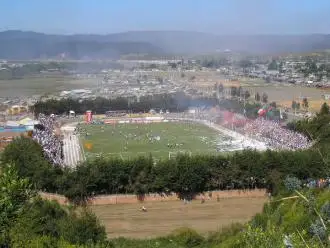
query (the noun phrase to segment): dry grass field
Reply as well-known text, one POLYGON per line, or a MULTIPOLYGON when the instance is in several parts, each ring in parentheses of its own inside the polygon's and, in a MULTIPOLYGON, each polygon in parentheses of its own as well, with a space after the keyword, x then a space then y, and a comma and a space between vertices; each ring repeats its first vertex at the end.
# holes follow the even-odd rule
POLYGON ((67 76, 59 76, 45 77, 40 76, 36 77, 27 77, 22 79, 4 80, 0 80, 0 97, 13 97, 30 96, 37 95, 52 94, 57 93, 64 90, 70 90, 80 88, 95 86, 101 80, 93 78, 83 78, 79 79, 67 76))
POLYGON ((191 85, 198 88, 203 89, 213 89, 214 83, 222 83, 224 87, 228 88, 232 86, 237 87, 241 86, 242 87, 249 90, 252 97, 257 91, 260 94, 267 93, 269 101, 274 101, 284 106, 290 107, 292 100, 299 101, 301 102, 304 97, 307 97, 310 102, 310 111, 314 112, 319 110, 324 101, 322 96, 325 94, 330 94, 330 89, 321 89, 303 86, 304 85, 294 85, 286 83, 276 83, 278 82, 266 83, 263 79, 240 78, 239 81, 230 81, 219 74, 208 72, 202 73, 196 73, 195 80, 189 83, 191 85))
MULTIPOLYGON (((312 112, 318 112, 320 109, 323 103, 328 103, 326 104, 330 105, 330 100, 309 100, 309 106, 308 110, 312 112)), ((290 108, 291 108, 292 102, 293 101, 282 101, 278 103, 282 106, 284 106, 290 108)), ((297 99, 296 101, 299 101, 301 104, 301 100, 297 99)))
POLYGON ((112 205, 90 206, 105 226, 108 236, 111 238, 120 236, 134 238, 146 238, 166 235, 170 233, 174 230, 181 227, 189 227, 194 229, 201 233, 205 233, 217 230, 236 222, 244 223, 251 219, 256 213, 262 211, 263 205, 267 200, 265 197, 237 198, 222 199, 218 202, 215 200, 208 200, 203 204, 197 200, 191 202, 185 205, 182 201, 152 202, 148 202, 136 204, 120 204, 112 205), (143 206, 147 207, 148 212, 143 212, 139 210, 143 206))

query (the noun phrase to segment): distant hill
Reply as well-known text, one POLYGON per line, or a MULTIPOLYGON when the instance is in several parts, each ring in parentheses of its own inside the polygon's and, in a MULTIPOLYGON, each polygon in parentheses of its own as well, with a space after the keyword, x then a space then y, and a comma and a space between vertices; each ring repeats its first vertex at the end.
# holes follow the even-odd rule
POLYGON ((65 54, 65 58, 76 59, 81 59, 85 58, 92 59, 96 59, 117 58, 122 55, 134 53, 151 54, 159 54, 163 53, 162 49, 147 42, 131 41, 106 41, 99 37, 75 35, 70 36, 60 35, 50 35, 32 32, 12 31, 7 31, 3 32, 0 32, 0 59, 27 59, 50 58, 55 58, 65 54))
POLYGON ((132 41, 147 42, 155 45, 170 53, 199 53, 214 52, 217 50, 223 51, 227 49, 238 52, 263 53, 270 54, 288 52, 308 52, 318 50, 330 49, 330 35, 317 34, 313 35, 216 35, 198 32, 174 31, 133 31, 108 35, 102 38, 109 41, 132 41))
POLYGON ((210 34, 197 32, 175 31, 136 31, 103 35, 91 35, 87 34, 71 35, 52 35, 34 32, 12 31, 0 32, 0 58, 5 59, 24 59, 53 58, 63 54, 72 59, 77 59, 88 58, 92 59, 101 58, 116 58, 121 55, 142 53, 147 54, 159 55, 164 54, 195 54, 212 52, 228 49, 238 52, 244 52, 268 54, 292 52, 308 52, 319 50, 330 49, 330 35, 317 34, 313 35, 239 35, 225 35, 221 36, 210 34))

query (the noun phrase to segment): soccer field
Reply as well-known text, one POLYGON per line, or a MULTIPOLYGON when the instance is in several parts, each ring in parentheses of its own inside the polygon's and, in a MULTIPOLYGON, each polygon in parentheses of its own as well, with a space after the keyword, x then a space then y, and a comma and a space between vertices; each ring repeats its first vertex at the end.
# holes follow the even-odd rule
POLYGON ((80 125, 80 133, 81 141, 87 157, 99 154, 108 157, 115 157, 130 158, 152 154, 156 158, 168 158, 170 154, 174 156, 179 152, 193 154, 214 154, 222 141, 230 140, 230 138, 220 134, 216 131, 206 126, 200 124, 175 122, 168 122, 166 123, 138 124, 95 125, 80 125))

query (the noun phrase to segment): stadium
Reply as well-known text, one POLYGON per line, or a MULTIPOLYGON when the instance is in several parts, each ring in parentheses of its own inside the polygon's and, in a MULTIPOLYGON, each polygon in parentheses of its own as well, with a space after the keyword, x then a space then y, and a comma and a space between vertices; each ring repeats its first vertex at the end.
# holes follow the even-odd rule
POLYGON ((152 156, 156 161, 160 159, 172 158, 180 154, 196 155, 207 154, 215 154, 221 152, 230 152, 250 148, 260 150, 264 150, 267 148, 265 144, 228 129, 213 122, 221 117, 219 113, 215 115, 214 110, 210 109, 208 111, 195 109, 191 109, 184 113, 172 113, 152 110, 148 113, 132 114, 121 111, 110 111, 103 115, 94 116, 90 110, 86 112, 84 120, 77 123, 62 126, 62 131, 64 134, 64 154, 68 154, 64 158, 67 165, 77 164, 80 160, 93 157, 101 157, 128 159, 143 156, 152 156))
POLYGON ((70 111, 70 119, 63 119, 50 116, 39 116, 38 120, 40 128, 36 128, 33 132, 34 139, 42 146, 46 155, 53 163, 70 167, 74 167, 81 161, 91 158, 104 157, 104 158, 133 159, 139 157, 151 157, 156 162, 162 159, 168 159, 175 158, 178 154, 199 155, 214 155, 247 149, 260 150, 296 150, 309 148, 312 144, 305 135, 283 128, 279 122, 267 120, 264 116, 268 109, 260 109, 259 113, 260 117, 253 120, 249 119, 242 115, 215 107, 204 108, 191 108, 184 112, 172 113, 165 111, 152 109, 147 113, 131 113, 123 111, 108 111, 104 114, 94 116, 92 111, 86 111, 85 115, 75 116, 74 111, 70 111))
MULTIPOLYGON (((306 138, 300 134, 281 127, 279 123, 267 120, 264 116, 270 108, 260 109, 258 118, 250 120, 241 115, 215 107, 207 108, 191 108, 184 112, 172 113, 168 111, 152 110, 147 113, 130 113, 123 111, 109 111, 101 115, 93 115, 93 111, 86 111, 85 115, 76 116, 74 111, 70 111, 70 117, 39 114, 37 121, 33 122, 32 138, 40 144, 43 149, 43 157, 49 160, 53 165, 73 168, 62 170, 68 173, 68 177, 57 177, 65 182, 67 189, 55 194, 42 193, 42 197, 59 201, 63 204, 71 203, 77 199, 88 203, 95 214, 104 221, 109 237, 129 236, 138 238, 146 236, 153 237, 166 234, 175 227, 180 228, 188 223, 199 231, 206 232, 219 228, 218 220, 221 215, 227 218, 221 218, 221 225, 229 225, 235 217, 239 221, 246 221, 253 215, 261 211, 261 207, 266 201, 264 175, 250 174, 252 170, 263 168, 261 164, 265 161, 261 154, 270 154, 247 151, 226 155, 227 153, 248 148, 257 150, 274 149, 294 150, 308 148, 311 144, 306 142, 306 138), (196 178, 201 178, 205 178, 204 188, 196 194, 194 190, 188 191, 196 178), (243 154, 257 155, 248 169, 244 160, 236 162, 233 158, 237 158, 243 154), (234 179, 230 179, 232 171, 228 166, 233 161, 238 169, 234 179), (74 191, 81 186, 84 192, 87 188, 88 198, 74 191), (210 169, 215 160, 216 174, 205 173, 210 169), (236 208, 244 209, 244 215, 237 214, 236 208), (137 231, 133 232, 126 226, 134 226, 137 231), (167 182, 169 174, 171 180, 175 175, 175 181, 167 182), (153 223, 167 223, 165 227, 153 223), (219 156, 193 156, 219 154, 219 156), (116 183, 118 174, 122 179, 116 183), (102 175, 101 180, 93 175, 102 175), (179 157, 178 154, 192 155, 179 157), (145 168, 153 168, 149 173, 145 168), (88 162, 79 164, 87 158, 88 162), (140 191, 135 191, 132 185, 140 191), (73 198, 70 192, 74 192, 73 198), (104 182, 108 183, 105 188, 104 182), (156 192, 159 188, 161 193, 156 192), (204 224, 200 225, 202 219, 204 224)), ((285 163, 282 168, 288 168, 285 163)), ((308 160, 309 154, 303 161, 308 160)), ((7 126, 3 130, 10 130, 7 126)))

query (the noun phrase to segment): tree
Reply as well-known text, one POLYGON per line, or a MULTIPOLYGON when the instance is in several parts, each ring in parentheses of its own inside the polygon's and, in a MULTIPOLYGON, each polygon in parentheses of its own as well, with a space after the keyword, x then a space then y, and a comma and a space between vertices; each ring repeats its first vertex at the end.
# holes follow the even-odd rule
POLYGON ((224 87, 222 83, 220 83, 218 87, 218 89, 219 93, 223 93, 224 89, 224 87))
POLYGON ((239 61, 239 65, 240 67, 245 69, 253 66, 253 64, 250 60, 246 59, 241 60, 239 61))
POLYGON ((329 109, 329 105, 327 103, 323 103, 320 110, 319 114, 322 115, 329 115, 330 113, 329 109))
POLYGON ((263 93, 262 96, 262 101, 263 103, 267 103, 268 101, 268 95, 265 93, 263 93))
POLYGON ((260 102, 261 98, 259 93, 257 92, 255 95, 255 101, 260 102))
POLYGON ((244 93, 244 99, 246 100, 250 98, 250 93, 247 89, 244 93))
POLYGON ((278 70, 278 66, 277 61, 273 59, 269 65, 268 66, 268 70, 278 70))
POLYGON ((176 178, 173 189, 179 196, 182 199, 191 199, 197 194, 202 192, 206 190, 205 188, 208 176, 208 172, 206 168, 203 163, 197 159, 191 159, 189 156, 186 155, 177 157, 177 163, 178 163, 176 172, 176 178))
POLYGON ((2 159, 3 163, 11 163, 21 178, 27 178, 38 189, 47 190, 51 192, 55 192, 57 188, 56 187, 56 179, 57 175, 62 175, 62 172, 60 168, 52 166, 45 158, 41 146, 36 142, 30 138, 24 137, 15 138, 9 145, 7 145, 2 154, 2 159))
MULTIPOLYGON (((46 238, 47 243, 51 243, 48 247, 58 247, 56 244, 63 241, 73 244, 77 244, 95 248, 94 244, 105 241, 106 237, 105 228, 101 226, 99 221, 94 214, 85 209, 80 210, 78 214, 76 209, 63 207, 56 202, 44 200, 39 197, 35 199, 27 203, 21 213, 16 222, 11 224, 10 231, 10 240, 12 247, 44 247, 42 246, 34 246, 32 245, 36 240, 46 238), (51 237, 50 241, 48 237, 51 237)), ((72 246, 64 246, 68 248, 72 246)))
POLYGON ((284 72, 284 68, 283 70, 284 65, 283 61, 281 61, 278 67, 279 72, 282 73, 284 72))
POLYGON ((290 192, 294 192, 296 190, 301 190, 302 184, 302 183, 298 178, 294 177, 287 176, 284 181, 284 185, 286 189, 290 192))
POLYGON ((164 81, 164 79, 162 77, 158 76, 157 79, 158 82, 162 84, 164 81))
POLYGON ((309 103, 307 98, 305 98, 307 97, 303 98, 302 103, 303 108, 305 108, 307 110, 309 106, 309 103))
POLYGON ((274 101, 269 104, 269 105, 274 108, 278 107, 277 106, 276 101, 275 103, 274 101))
POLYGON ((16 222, 11 225, 10 232, 10 240, 13 247, 18 246, 19 248, 19 244, 25 244, 26 247, 30 247, 29 242, 37 238, 38 237, 46 235, 54 238, 53 242, 60 238, 59 222, 63 219, 67 219, 67 213, 65 209, 60 206, 57 202, 53 201, 42 200, 41 197, 37 197, 32 201, 31 201, 25 205, 21 213, 16 222))
POLYGON ((106 239, 106 234, 104 226, 102 226, 97 218, 94 213, 93 213, 87 209, 83 209, 82 213, 79 215, 73 212, 70 213, 67 219, 62 219, 62 222, 59 223, 61 235, 63 238, 71 243, 83 245, 86 244, 94 244, 98 242, 104 242, 106 239))
POLYGON ((79 206, 85 206, 88 202, 88 201, 93 195, 96 190, 96 185, 101 178, 96 178, 97 174, 97 170, 92 168, 89 164, 82 164, 77 166, 76 170, 72 172, 65 175, 65 179, 66 183, 70 186, 65 189, 64 194, 70 201, 72 203, 79 206))
POLYGON ((243 91, 242 87, 240 85, 237 90, 236 95, 241 99, 242 96, 244 92, 243 91))
POLYGON ((26 203, 34 196, 36 192, 32 188, 30 184, 27 179, 23 179, 19 178, 18 174, 14 167, 9 165, 2 167, 0 178, 0 246, 8 244, 9 240, 8 241, 9 230, 10 226, 14 224, 21 213, 26 203))
POLYGON ((152 69, 156 69, 157 67, 157 65, 153 63, 149 65, 149 68, 152 69))
POLYGON ((238 88, 233 86, 230 88, 230 93, 232 98, 233 97, 237 96, 238 89, 236 89, 238 88))
POLYGON ((176 69, 177 68, 177 64, 175 63, 170 63, 169 61, 169 64, 172 69, 176 69))

